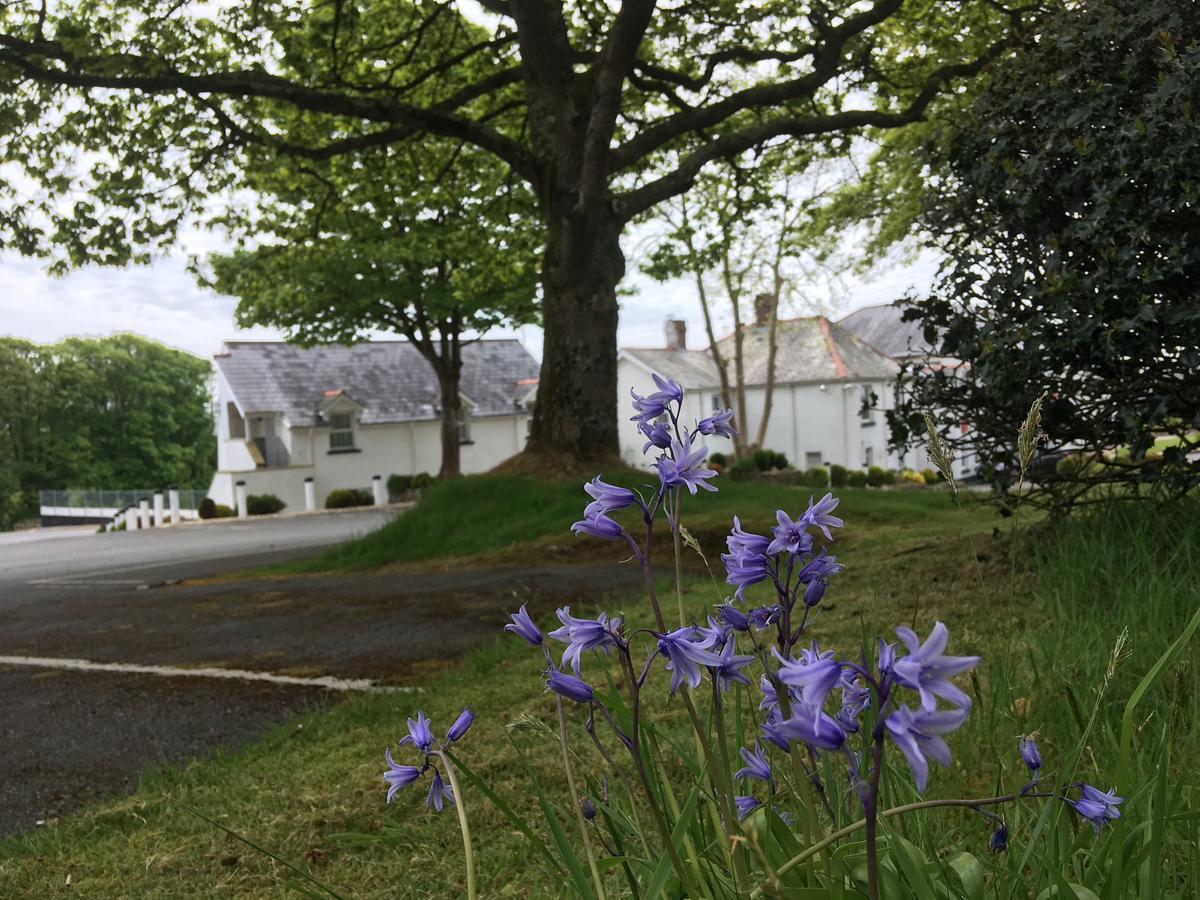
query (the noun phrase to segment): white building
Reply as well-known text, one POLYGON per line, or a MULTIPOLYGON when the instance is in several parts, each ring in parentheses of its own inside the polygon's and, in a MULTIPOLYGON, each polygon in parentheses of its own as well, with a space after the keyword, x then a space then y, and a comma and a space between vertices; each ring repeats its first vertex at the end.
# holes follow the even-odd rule
MULTIPOLYGON (((888 432, 883 412, 894 405, 894 380, 900 369, 895 361, 823 316, 780 320, 777 329, 777 349, 772 407, 762 447, 783 453, 793 465, 803 469, 832 463, 858 469, 874 465, 900 469, 904 460, 887 450, 888 432), (877 399, 873 408, 864 408, 864 399, 873 394, 877 399)), ((687 350, 685 323, 673 320, 667 322, 667 347, 660 349, 622 349, 618 365, 621 454, 632 465, 647 465, 641 451, 644 441, 626 411, 631 388, 642 395, 654 390, 651 372, 673 378, 686 388, 684 418, 689 422, 724 407, 716 365, 709 350, 687 350)), ((743 327, 747 421, 735 421, 735 426, 753 442, 763 413, 768 353, 768 329, 763 323, 743 327)), ((718 342, 733 381, 734 335, 718 342)), ((730 453, 732 441, 708 438, 710 449, 730 453)))
MULTIPOLYGON (((215 502, 234 506, 236 482, 245 481, 247 494, 275 494, 294 511, 305 510, 305 480, 312 478, 318 508, 330 491, 341 488, 370 488, 375 475, 438 473, 441 457, 440 392, 430 364, 407 341, 382 341, 356 345, 303 348, 280 342, 227 342, 215 357, 218 466, 209 494, 215 502)), ((478 340, 462 347, 461 395, 465 414, 460 422, 461 464, 463 473, 487 471, 524 448, 540 366, 517 340, 478 340)))

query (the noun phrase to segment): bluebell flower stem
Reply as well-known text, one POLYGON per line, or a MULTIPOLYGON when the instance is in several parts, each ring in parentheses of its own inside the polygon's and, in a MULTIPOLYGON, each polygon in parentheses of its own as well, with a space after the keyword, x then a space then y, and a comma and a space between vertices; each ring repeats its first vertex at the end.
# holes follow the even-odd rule
MULTIPOLYGON (((731 759, 728 747, 723 710, 723 700, 718 683, 714 678, 712 682, 713 690, 714 722, 718 737, 718 746, 726 805, 726 817, 731 831, 741 831, 738 824, 731 759)), ((738 884, 738 896, 746 896, 749 892, 749 884, 743 849, 740 843, 733 843, 730 848, 735 876, 738 884)))
POLYGON ((473 848, 464 797, 454 767, 447 756, 439 753, 441 759, 454 796, 454 805, 458 816, 464 847, 468 900, 477 900, 476 880, 473 848))
POLYGON ((604 885, 598 869, 587 828, 587 823, 584 817, 573 773, 568 746, 566 717, 562 697, 556 695, 560 737, 564 768, 567 777, 568 787, 593 881, 596 888, 598 900, 607 900, 604 885))
MULTIPOLYGON (((868 900, 880 900, 878 864, 878 801, 883 759, 884 731, 884 723, 882 717, 873 731, 872 765, 867 793, 864 798, 868 887, 868 900)), ((883 713, 882 707, 880 713, 881 717, 883 713)))

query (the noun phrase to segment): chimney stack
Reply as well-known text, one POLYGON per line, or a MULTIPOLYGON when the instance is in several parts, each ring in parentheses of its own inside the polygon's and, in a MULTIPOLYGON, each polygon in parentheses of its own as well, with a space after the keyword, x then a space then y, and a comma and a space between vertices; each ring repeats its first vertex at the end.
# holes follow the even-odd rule
POLYGON ((678 351, 687 349, 687 343, 686 339, 687 325, 686 320, 676 319, 667 319, 665 323, 665 346, 667 350, 678 351))
POLYGON ((766 327, 769 323, 774 302, 773 296, 769 293, 759 293, 755 299, 755 325, 758 327, 766 327))

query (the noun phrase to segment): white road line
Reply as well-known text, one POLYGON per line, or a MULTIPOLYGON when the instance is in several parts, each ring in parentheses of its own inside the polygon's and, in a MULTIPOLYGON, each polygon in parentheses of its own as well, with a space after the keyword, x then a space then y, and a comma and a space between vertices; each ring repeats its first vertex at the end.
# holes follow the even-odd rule
POLYGON ((310 677, 289 676, 248 670, 217 668, 187 668, 170 666, 100 662, 80 659, 15 656, 0 655, 0 666, 19 666, 77 671, 151 675, 161 677, 187 677, 264 682, 276 684, 321 688, 340 691, 358 691, 372 693, 403 692, 423 692, 419 687, 380 685, 368 679, 343 679, 330 676, 310 677))

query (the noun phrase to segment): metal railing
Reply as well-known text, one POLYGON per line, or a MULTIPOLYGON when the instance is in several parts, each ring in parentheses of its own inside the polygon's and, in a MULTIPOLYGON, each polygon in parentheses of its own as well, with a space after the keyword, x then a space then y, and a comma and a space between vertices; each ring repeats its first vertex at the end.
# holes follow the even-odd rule
MULTIPOLYGON (((119 509, 131 506, 136 506, 141 499, 152 499, 155 489, 139 490, 67 489, 69 490, 39 490, 39 502, 41 507, 87 509, 119 509)), ((186 510, 195 510, 207 495, 206 490, 180 489, 180 508, 186 510)))

